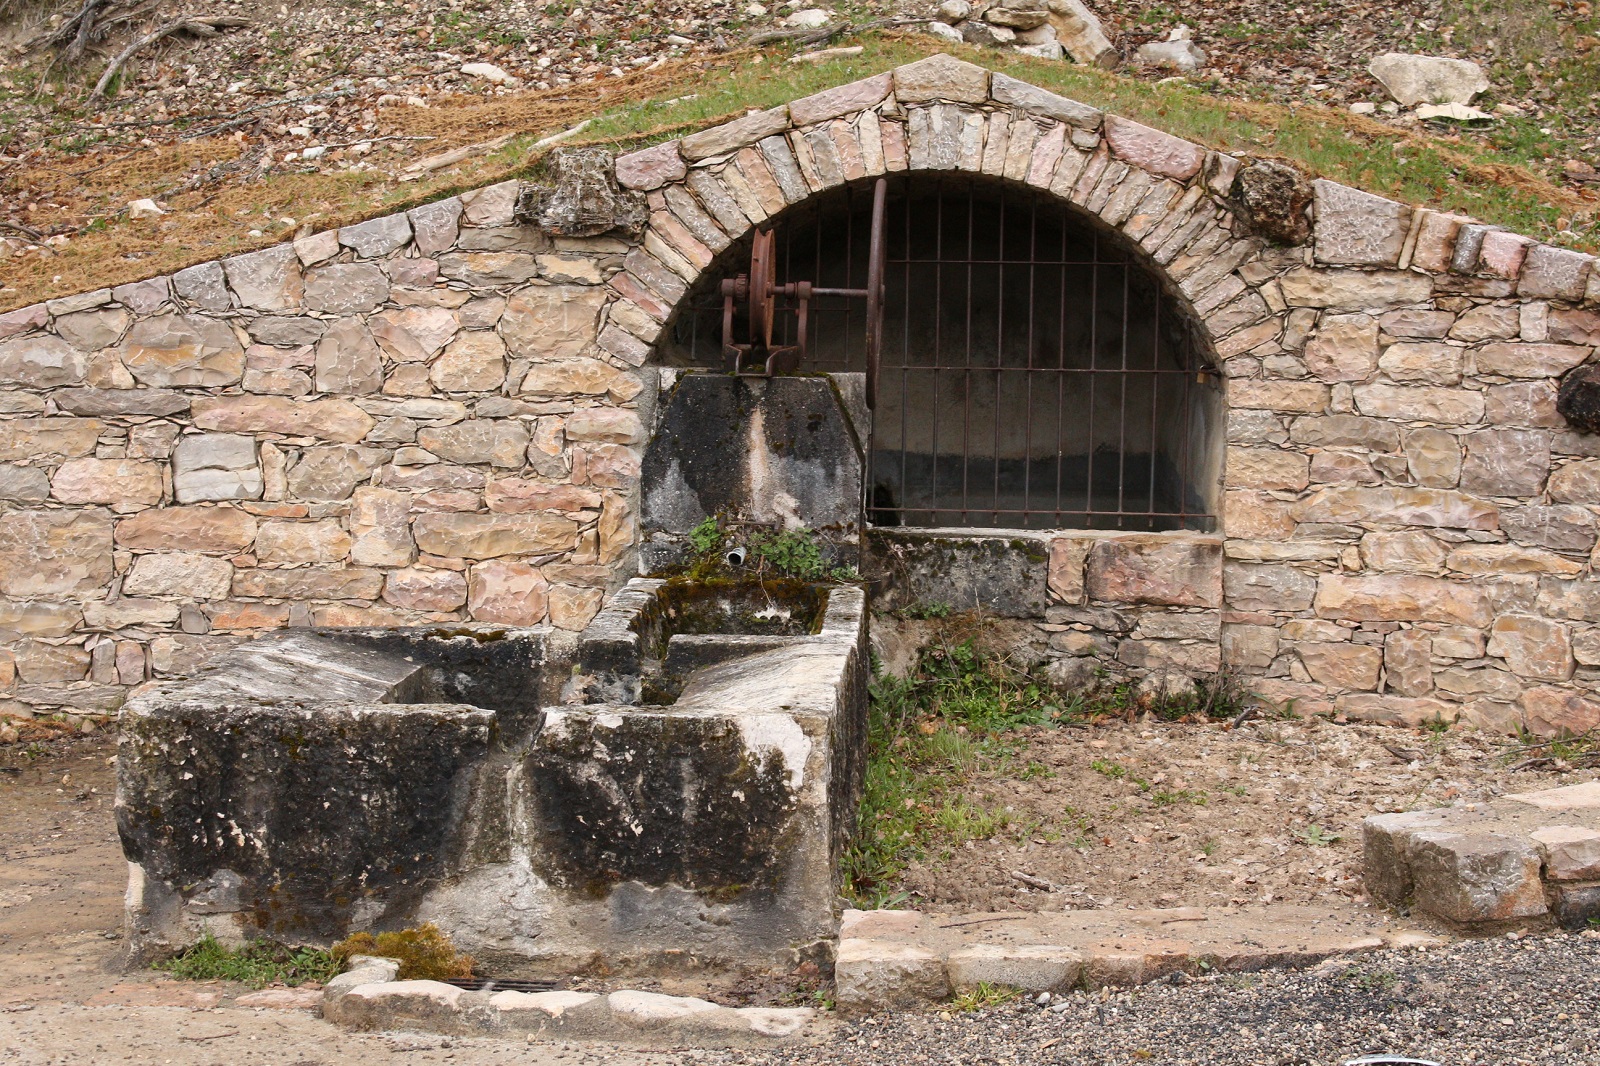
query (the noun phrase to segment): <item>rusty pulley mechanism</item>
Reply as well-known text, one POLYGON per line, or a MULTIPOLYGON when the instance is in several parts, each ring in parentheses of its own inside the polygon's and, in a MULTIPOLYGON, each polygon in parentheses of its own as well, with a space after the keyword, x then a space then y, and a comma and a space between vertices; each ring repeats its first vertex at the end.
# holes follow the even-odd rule
POLYGON ((865 298, 867 305, 866 343, 867 403, 874 407, 881 345, 884 283, 884 238, 887 182, 881 178, 875 183, 867 284, 865 288, 824 288, 805 280, 778 285, 775 280, 775 237, 771 230, 757 230, 754 235, 749 272, 722 281, 723 313, 723 349, 727 372, 737 375, 766 376, 796 372, 806 356, 812 298, 826 296, 865 298), (795 345, 773 346, 774 318, 780 312, 796 315, 795 345), (742 343, 735 340, 734 314, 741 303, 747 308, 748 340, 742 343))

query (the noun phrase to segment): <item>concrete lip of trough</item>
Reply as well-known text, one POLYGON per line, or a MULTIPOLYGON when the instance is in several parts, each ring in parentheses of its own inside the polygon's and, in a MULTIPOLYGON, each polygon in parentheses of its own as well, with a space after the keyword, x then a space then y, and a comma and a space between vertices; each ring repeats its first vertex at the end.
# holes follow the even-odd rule
POLYGON ((233 944, 259 936, 329 944, 359 929, 394 929, 432 921, 491 973, 504 977, 748 968, 788 970, 804 959, 826 959, 836 930, 840 856, 853 825, 863 772, 866 703, 865 596, 859 588, 774 582, 711 588, 692 582, 637 579, 620 591, 583 634, 483 626, 303 631, 263 638, 226 655, 188 681, 158 687, 129 702, 120 720, 118 820, 131 870, 127 920, 133 953, 145 957, 182 948, 207 932, 233 944))

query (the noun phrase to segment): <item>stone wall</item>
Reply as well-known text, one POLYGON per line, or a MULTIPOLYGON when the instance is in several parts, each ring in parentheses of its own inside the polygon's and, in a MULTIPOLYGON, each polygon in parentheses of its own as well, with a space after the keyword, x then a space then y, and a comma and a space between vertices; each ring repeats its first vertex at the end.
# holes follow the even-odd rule
POLYGON ((614 238, 560 239, 512 218, 520 186, 515 181, 273 248, 0 316, 0 710, 47 708, 108 709, 145 678, 185 673, 219 647, 282 626, 399 625, 455 619, 579 629, 597 612, 605 589, 628 571, 639 452, 654 395, 654 373, 594 347, 604 320, 605 282, 629 247, 614 238))
MULTIPOLYGON (((648 220, 638 241, 557 239, 513 222, 511 184, 160 279, 0 315, 0 616, 22 676, 0 680, 20 700, 111 701, 110 683, 179 667, 204 640, 302 621, 333 623, 456 617, 580 625, 629 559, 638 451, 656 392, 643 368, 691 282, 748 230, 824 189, 892 170, 967 171, 1050 190, 1145 249, 1194 316, 1226 385, 1217 602, 1178 604, 1163 538, 1061 538, 1044 611, 1054 655, 1152 671, 1151 653, 1206 646, 1269 700, 1385 721, 1456 720, 1545 732, 1600 723, 1600 585, 1590 572, 1600 494, 1600 438, 1571 432, 1554 409, 1557 381, 1600 346, 1600 276, 1590 257, 1437 211, 1405 206, 1324 180, 1302 190, 1315 225, 1251 181, 1267 170, 943 55, 618 158, 616 182, 645 198, 648 220), (1101 607, 1211 615, 1188 636, 1143 636, 1101 607), (1106 574, 1124 574, 1113 601, 1100 597, 1106 574)), ((1191 674, 1213 653, 1189 651, 1168 668, 1191 674)))

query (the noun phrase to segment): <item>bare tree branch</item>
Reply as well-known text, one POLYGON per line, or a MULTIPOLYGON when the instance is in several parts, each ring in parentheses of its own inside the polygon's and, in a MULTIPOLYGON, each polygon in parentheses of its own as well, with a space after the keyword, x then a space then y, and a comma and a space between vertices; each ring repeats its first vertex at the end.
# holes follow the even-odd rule
POLYGON ((110 62, 92 90, 91 97, 102 97, 110 84, 126 62, 140 50, 167 37, 181 32, 202 36, 213 36, 221 29, 248 26, 251 22, 244 18, 229 16, 184 16, 157 29, 131 43, 110 62))

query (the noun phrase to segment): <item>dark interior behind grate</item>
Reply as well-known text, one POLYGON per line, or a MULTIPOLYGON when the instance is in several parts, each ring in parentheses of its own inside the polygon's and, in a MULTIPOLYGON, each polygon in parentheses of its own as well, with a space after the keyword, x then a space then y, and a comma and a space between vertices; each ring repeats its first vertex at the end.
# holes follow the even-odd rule
MULTIPOLYGON (((874 525, 1155 530, 1215 528, 1213 496, 1220 466, 1221 388, 1191 314, 1142 251, 1092 217, 1036 190, 973 176, 919 173, 894 176, 889 189, 884 344, 873 430, 869 509, 874 525)), ((846 288, 864 285, 870 229, 871 186, 857 185, 820 195, 777 219, 777 280, 846 288)), ((661 346, 667 363, 715 367, 721 358, 719 282, 749 262, 748 238, 727 251, 697 285, 661 346)), ((814 299, 805 371, 864 371, 865 308, 861 301, 814 299)), ((794 316, 779 314, 775 341, 793 343, 794 316)))

